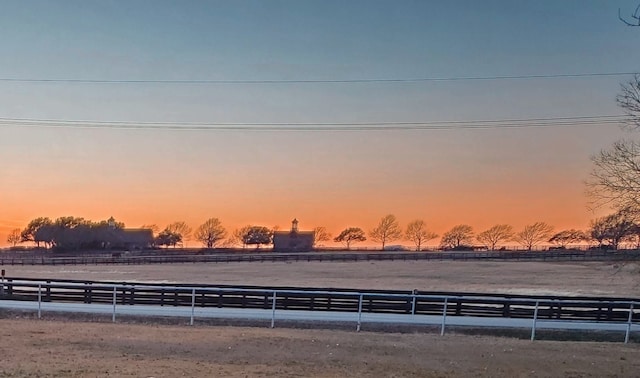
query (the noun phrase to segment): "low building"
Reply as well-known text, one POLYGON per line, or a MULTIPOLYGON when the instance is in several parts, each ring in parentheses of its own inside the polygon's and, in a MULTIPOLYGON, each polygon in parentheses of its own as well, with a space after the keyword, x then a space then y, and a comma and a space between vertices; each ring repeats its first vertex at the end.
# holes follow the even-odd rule
POLYGON ((108 229, 106 240, 106 246, 110 249, 138 250, 142 250, 150 248, 153 246, 154 240, 153 231, 150 229, 142 229, 122 228, 118 228, 112 216, 108 221, 108 229))
POLYGON ((307 252, 313 250, 314 240, 315 236, 313 231, 299 231, 298 226, 298 220, 294 219, 292 222, 292 227, 290 231, 275 231, 273 235, 273 250, 280 252, 307 252))

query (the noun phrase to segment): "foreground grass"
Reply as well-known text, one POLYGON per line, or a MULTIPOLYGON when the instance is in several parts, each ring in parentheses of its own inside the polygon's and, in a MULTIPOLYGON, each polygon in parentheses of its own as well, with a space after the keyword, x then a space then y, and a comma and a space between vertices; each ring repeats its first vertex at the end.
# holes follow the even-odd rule
POLYGON ((352 376, 371 377, 528 377, 550 376, 567 377, 634 377, 640 370, 640 346, 636 344, 553 341, 536 341, 480 335, 449 334, 442 337, 433 333, 382 333, 311 329, 204 326, 191 327, 171 324, 143 324, 27 319, 6 315, 0 319, 0 377, 128 377, 209 377, 213 376, 334 377, 352 376))

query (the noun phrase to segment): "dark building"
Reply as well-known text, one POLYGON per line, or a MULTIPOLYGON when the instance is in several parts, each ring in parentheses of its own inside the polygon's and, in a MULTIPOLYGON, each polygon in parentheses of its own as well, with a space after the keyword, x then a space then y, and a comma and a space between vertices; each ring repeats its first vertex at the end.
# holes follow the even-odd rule
POLYGON ((151 248, 154 242, 153 231, 150 229, 142 229, 120 228, 116 227, 115 221, 112 216, 108 221, 108 231, 105 238, 107 243, 108 248, 131 250, 141 250, 151 248))
POLYGON ((290 231, 275 231, 273 237, 273 250, 280 252, 305 252, 312 251, 314 242, 314 231, 298 231, 298 220, 294 219, 292 222, 292 227, 290 231))

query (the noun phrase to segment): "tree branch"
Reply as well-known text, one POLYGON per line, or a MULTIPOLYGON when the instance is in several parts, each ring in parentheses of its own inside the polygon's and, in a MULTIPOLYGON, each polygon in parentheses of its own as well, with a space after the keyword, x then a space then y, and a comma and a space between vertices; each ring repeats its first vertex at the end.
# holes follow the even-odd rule
POLYGON ((640 3, 631 16, 632 19, 636 20, 636 24, 628 21, 621 16, 621 11, 619 7, 619 13, 618 11, 619 20, 621 21, 628 26, 636 27, 640 26, 640 3))

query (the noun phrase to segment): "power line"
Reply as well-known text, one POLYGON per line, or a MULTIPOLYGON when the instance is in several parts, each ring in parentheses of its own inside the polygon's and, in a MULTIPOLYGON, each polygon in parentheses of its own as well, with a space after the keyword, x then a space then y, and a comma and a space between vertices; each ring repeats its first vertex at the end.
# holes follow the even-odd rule
POLYGON ((425 121, 351 122, 313 122, 309 123, 281 122, 245 122, 241 123, 223 122, 150 122, 44 119, 22 118, 0 118, 0 127, 58 128, 75 129, 99 129, 144 130, 195 131, 358 131, 395 130, 445 130, 468 129, 503 129, 557 127, 568 127, 597 125, 620 124, 628 120, 626 115, 596 115, 591 116, 509 119, 454 121, 425 121))
POLYGON ((192 84, 205 85, 259 84, 354 84, 377 83, 408 83, 431 82, 464 81, 518 80, 537 79, 574 78, 620 76, 635 75, 639 72, 607 72, 601 73, 594 72, 590 73, 554 74, 510 75, 482 76, 439 77, 397 78, 374 78, 352 79, 309 79, 277 80, 259 79, 251 80, 181 79, 174 80, 164 79, 94 79, 46 78, 22 78, 0 77, 0 82, 35 83, 106 84, 179 84, 188 85, 192 84))

